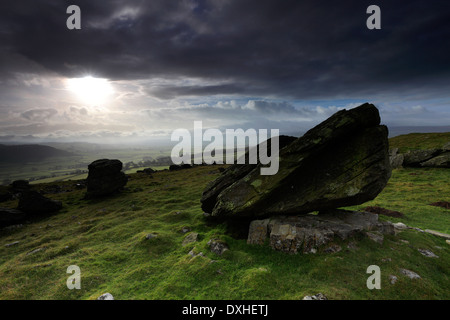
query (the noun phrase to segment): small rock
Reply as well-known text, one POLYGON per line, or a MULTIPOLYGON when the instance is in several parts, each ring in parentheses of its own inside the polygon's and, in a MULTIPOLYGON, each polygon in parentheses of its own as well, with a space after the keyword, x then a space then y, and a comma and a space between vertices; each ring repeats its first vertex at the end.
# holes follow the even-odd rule
POLYGON ((450 245, 450 240, 446 240, 446 243, 450 245))
POLYGON ((426 229, 425 232, 436 236, 441 237, 445 239, 450 240, 450 235, 448 234, 447 234, 440 232, 428 229, 426 229))
POLYGON ((189 255, 193 258, 198 256, 205 257, 203 253, 204 252, 201 252, 197 254, 195 254, 194 249, 192 250, 187 254, 189 255))
POLYGON ((312 296, 306 296, 302 299, 305 300, 328 300, 328 299, 324 294, 320 293, 317 294, 312 296))
POLYGON ((395 229, 402 230, 407 229, 408 227, 408 226, 400 222, 396 222, 398 223, 393 223, 395 229))
POLYGON ((368 237, 370 239, 380 244, 383 244, 384 236, 380 234, 372 232, 366 232, 366 234, 368 237))
POLYGON ((27 256, 41 251, 46 249, 46 247, 41 247, 43 248, 38 248, 31 251, 26 254, 27 256))
POLYGON ((230 250, 229 249, 226 243, 220 240, 216 239, 210 239, 207 244, 209 245, 211 251, 216 254, 218 255, 222 255, 226 250, 230 250))
POLYGON ((191 229, 190 227, 183 227, 181 230, 182 233, 186 233, 192 230, 191 229))
POLYGON ((340 252, 342 250, 341 246, 337 245, 332 245, 330 246, 323 251, 326 253, 333 253, 340 252))
POLYGON ((194 232, 193 232, 189 234, 183 239, 182 246, 185 246, 191 243, 193 243, 197 241, 198 239, 198 233, 194 232))
POLYGON ((411 279, 421 279, 421 277, 416 273, 407 269, 400 269, 400 272, 411 279))
POLYGON ((408 240, 400 239, 399 241, 406 244, 409 244, 409 241, 408 240))
POLYGON ((152 239, 157 237, 157 234, 153 233, 149 233, 151 234, 147 234, 145 238, 148 239, 146 240, 152 239))
POLYGON ((114 297, 109 293, 105 293, 103 294, 96 299, 98 300, 114 300, 114 297))
POLYGON ((390 262, 393 260, 390 258, 384 258, 383 257, 382 262, 390 262))
POLYGON ((389 275, 389 279, 391 284, 395 284, 396 283, 398 279, 397 277, 393 275, 389 275))
POLYGON ((5 245, 5 247, 10 247, 16 245, 20 243, 19 241, 16 241, 5 245))
POLYGON ((436 255, 431 251, 427 249, 418 249, 419 252, 423 255, 427 257, 434 258, 438 258, 440 257, 436 255))

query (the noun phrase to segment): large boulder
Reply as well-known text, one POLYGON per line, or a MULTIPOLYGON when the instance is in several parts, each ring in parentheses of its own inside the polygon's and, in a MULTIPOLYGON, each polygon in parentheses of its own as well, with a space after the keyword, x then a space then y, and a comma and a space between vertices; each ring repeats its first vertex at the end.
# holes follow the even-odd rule
POLYGON ((123 165, 120 160, 101 159, 93 162, 88 166, 89 172, 86 182, 87 186, 86 198, 94 198, 109 195, 122 189, 127 184, 127 176, 121 171, 123 165))
POLYGON ((19 210, 7 208, 0 208, 0 228, 21 223, 26 219, 26 214, 19 210))
POLYGON ((48 198, 35 191, 28 191, 22 193, 19 199, 18 208, 21 211, 27 214, 33 214, 31 215, 53 213, 58 211, 62 208, 62 204, 60 201, 56 201, 48 198))
MULTIPOLYGON (((244 156, 246 160, 245 164, 229 166, 223 173, 223 174, 213 181, 211 181, 205 189, 201 197, 202 209, 206 212, 212 212, 220 193, 235 182, 244 177, 257 167, 257 164, 249 164, 248 158, 249 151, 244 156)), ((279 148, 282 149, 297 139, 296 137, 281 135, 279 138, 279 148)), ((268 139, 257 146, 259 150, 267 147, 268 155, 271 155, 271 139, 268 139)))
POLYGON ((421 163, 420 165, 423 167, 429 167, 446 168, 450 168, 450 151, 448 151, 440 154, 428 160, 421 163))
POLYGON ((421 163, 423 163, 439 155, 442 151, 443 150, 437 149, 431 149, 427 150, 418 150, 410 151, 404 154, 404 158, 403 165, 409 167, 421 167, 421 163))
POLYGON ((391 174, 388 150, 388 131, 386 126, 379 125, 380 119, 378 109, 373 105, 367 103, 350 110, 341 110, 280 150, 279 157, 279 171, 274 175, 260 175, 261 163, 253 166, 235 164, 225 171, 222 176, 207 186, 201 199, 203 211, 211 213, 212 217, 236 218, 243 217, 262 217, 276 215, 291 215, 360 204, 375 198, 385 186, 391 174))

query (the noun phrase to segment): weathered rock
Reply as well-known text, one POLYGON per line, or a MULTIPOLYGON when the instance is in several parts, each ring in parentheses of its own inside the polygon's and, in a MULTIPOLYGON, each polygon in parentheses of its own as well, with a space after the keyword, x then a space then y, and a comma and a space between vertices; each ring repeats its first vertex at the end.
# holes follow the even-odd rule
POLYGON ((445 144, 444 145, 442 148, 443 151, 450 151, 450 141, 445 144))
POLYGON ((114 300, 114 296, 113 298, 112 294, 108 293, 105 293, 103 294, 96 299, 99 300, 114 300))
POLYGON ((438 149, 431 149, 429 150, 420 150, 410 151, 404 154, 404 159, 403 164, 404 166, 413 167, 421 167, 421 163, 425 162, 438 155, 442 152, 438 149))
POLYGON ((387 234, 393 234, 393 226, 387 227, 391 223, 378 221, 378 216, 367 212, 356 212, 340 210, 335 210, 325 213, 321 213, 317 215, 279 216, 262 220, 256 220, 251 222, 247 241, 248 244, 264 244, 265 240, 269 237, 269 244, 274 250, 290 253, 312 253, 328 244, 337 238, 344 240, 354 237, 363 236, 365 231, 378 231, 387 234))
POLYGON ((23 212, 19 210, 6 208, 0 208, 0 227, 5 227, 18 224, 23 222, 26 218, 26 214, 23 212))
POLYGON ((328 299, 324 294, 320 293, 317 294, 312 296, 306 296, 302 299, 305 300, 328 300, 328 299))
POLYGON ((390 282, 392 285, 396 283, 398 279, 397 277, 393 275, 389 275, 389 278, 390 282))
POLYGON ((383 244, 384 238, 382 234, 381 233, 371 232, 367 232, 366 234, 370 240, 371 240, 377 243, 382 244, 383 244))
POLYGON ((35 191, 28 191, 22 193, 19 199, 18 208, 21 211, 27 214, 33 214, 31 215, 53 213, 59 211, 62 207, 61 201, 56 201, 48 198, 35 191))
POLYGON ((426 229, 425 232, 436 236, 441 237, 445 239, 450 240, 450 235, 445 233, 439 232, 434 230, 426 229))
POLYGON ((11 247, 19 244, 21 242, 17 241, 14 241, 14 242, 6 244, 5 243, 5 247, 11 247))
POLYGON ((122 171, 122 162, 118 160, 101 159, 93 162, 88 166, 89 172, 87 180, 87 187, 86 198, 94 198, 109 195, 122 189, 126 185, 128 178, 122 171))
POLYGON ((145 236, 146 240, 151 240, 149 239, 157 238, 158 235, 154 233, 149 233, 151 234, 148 234, 145 236))
POLYGON ((182 243, 182 246, 185 246, 192 243, 196 242, 198 239, 198 233, 194 232, 189 233, 184 239, 182 243))
POLYGON ((418 249, 419 252, 423 255, 427 257, 434 258, 439 258, 439 256, 438 256, 431 251, 427 249, 418 249))
MULTIPOLYGON (((212 212, 217 201, 217 198, 221 192, 230 186, 235 182, 240 179, 244 177, 258 166, 255 164, 250 164, 246 160, 246 164, 240 165, 234 165, 229 167, 222 172, 223 174, 213 181, 208 184, 203 193, 201 198, 202 208, 205 212, 212 212)), ((282 149, 297 139, 296 137, 281 135, 279 138, 279 149, 282 149)), ((258 148, 267 148, 269 155, 271 151, 271 139, 269 139, 258 146, 258 148)), ((245 156, 247 159, 247 154, 245 156)))
POLYGON ((400 222, 396 223, 393 223, 394 228, 398 230, 403 230, 408 228, 408 226, 400 222))
POLYGON ((237 218, 242 217, 261 217, 277 215, 291 215, 360 204, 373 199, 385 186, 391 174, 388 153, 387 127, 379 125, 380 120, 377 108, 368 103, 354 109, 340 111, 280 150, 279 172, 274 175, 260 175, 260 165, 232 165, 218 179, 207 186, 202 197, 202 209, 207 212, 211 212, 213 217, 237 218))
POLYGON ((411 279, 419 279, 422 277, 416 273, 410 270, 406 269, 400 269, 400 272, 406 276, 411 279))
POLYGON ((428 160, 421 163, 420 165, 423 167, 427 167, 446 168, 450 168, 450 152, 445 152, 443 153, 438 155, 428 160))
POLYGON ((226 250, 230 250, 229 249, 226 243, 218 239, 210 239, 207 244, 209 245, 211 251, 216 254, 218 255, 222 255, 226 250))
POLYGON ((398 148, 393 148, 389 150, 389 159, 392 170, 393 169, 401 168, 404 160, 404 155, 398 153, 398 148))

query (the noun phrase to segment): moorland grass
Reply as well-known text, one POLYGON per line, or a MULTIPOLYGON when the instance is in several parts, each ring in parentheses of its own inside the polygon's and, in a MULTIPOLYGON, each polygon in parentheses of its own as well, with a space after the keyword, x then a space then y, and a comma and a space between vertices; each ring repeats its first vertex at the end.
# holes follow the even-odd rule
MULTIPOLYGON (((74 189, 75 181, 53 183, 71 191, 46 196, 63 201, 64 207, 58 214, 30 223, 18 228, 2 230, 0 236, 0 299, 94 299, 108 291, 117 299, 298 299, 321 292, 331 299, 450 299, 449 267, 450 263, 449 246, 444 239, 414 230, 406 230, 395 236, 386 236, 382 245, 365 238, 353 240, 358 249, 349 249, 346 242, 337 241, 342 247, 342 251, 332 254, 323 253, 290 255, 272 250, 267 244, 263 246, 247 245, 246 239, 229 234, 226 224, 216 224, 205 221, 199 200, 202 192, 208 182, 219 176, 218 166, 201 166, 174 172, 162 171, 149 176, 144 174, 131 174, 125 191, 110 197, 94 200, 83 200, 84 190, 74 189), (366 285, 368 265, 378 265, 381 270, 381 290, 369 290, 366 285), (81 268, 81 290, 68 290, 66 268, 75 264, 81 268), (218 238, 228 243, 229 249, 219 256, 210 251, 207 242, 213 238, 218 238), (197 242, 182 247, 182 241, 188 233, 181 231, 186 227, 200 235, 197 242), (411 280, 400 273, 399 268, 406 268, 419 274, 423 278, 411 280), (432 250, 440 258, 426 258, 417 249, 432 250), (389 275, 396 275, 399 279, 394 285, 389 282, 389 275), (145 239, 152 232, 156 237, 145 239), (4 246, 19 240, 17 245, 4 246)), ((375 200, 354 208, 358 209, 370 205, 376 205, 405 213, 403 218, 380 217, 380 219, 403 222, 407 225, 449 233, 449 210, 428 205, 436 201, 449 201, 450 169, 399 169, 394 171, 388 185, 375 200)), ((1 205, 12 207, 18 205, 15 200, 1 205)), ((38 190, 46 185, 33 185, 38 190)))

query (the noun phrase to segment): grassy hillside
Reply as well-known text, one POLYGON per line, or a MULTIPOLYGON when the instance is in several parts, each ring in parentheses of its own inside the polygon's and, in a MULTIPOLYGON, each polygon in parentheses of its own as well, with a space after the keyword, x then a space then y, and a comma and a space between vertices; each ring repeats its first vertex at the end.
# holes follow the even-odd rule
MULTIPOLYGON (((245 238, 238 236, 223 224, 212 224, 205 221, 199 200, 205 185, 219 175, 218 166, 208 166, 173 172, 161 171, 150 177, 144 174, 132 174, 125 191, 112 197, 100 200, 82 200, 84 190, 74 189, 75 181, 56 183, 71 191, 47 196, 64 202, 64 209, 58 214, 21 227, 3 231, 0 235, 0 299, 94 299, 108 291, 117 299, 298 299, 321 292, 331 299, 450 299, 450 246, 441 238, 414 230, 403 231, 396 236, 386 236, 382 245, 367 239, 355 239, 356 249, 348 249, 345 243, 341 243, 343 250, 333 254, 322 253, 303 255, 290 255, 272 250, 268 245, 260 246, 247 245, 245 238), (366 286, 368 265, 378 265, 381 270, 381 290, 369 290, 366 286), (81 268, 81 290, 69 290, 66 285, 67 269, 72 264, 81 268), (207 243, 211 238, 218 238, 226 242, 230 249, 220 257, 209 251, 207 243), (198 232, 198 242, 185 246, 181 245, 188 232, 198 232), (419 273, 421 279, 410 280, 399 272, 400 267, 419 273), (422 255, 417 249, 430 249, 440 258, 429 258, 422 255), (396 275, 399 279, 394 285, 389 282, 389 275, 396 275), (146 239, 147 234, 156 234, 154 238, 146 239), (188 253, 192 250, 194 254, 204 253, 194 257, 188 253), (16 241, 20 243, 6 247, 16 241)), ((450 169, 401 169, 395 170, 387 187, 376 199, 362 206, 377 205, 404 213, 404 218, 379 217, 417 227, 450 233, 449 209, 429 205, 434 201, 450 201, 450 169)), ((1 205, 15 207, 18 203, 11 201, 1 205)), ((38 189, 47 187, 51 184, 33 185, 38 189)))
POLYGON ((450 132, 446 132, 444 133, 412 133, 404 135, 397 136, 389 139, 390 147, 394 147, 398 148, 401 153, 407 152, 408 150, 423 149, 437 149, 442 148, 444 144, 450 142, 450 132))

